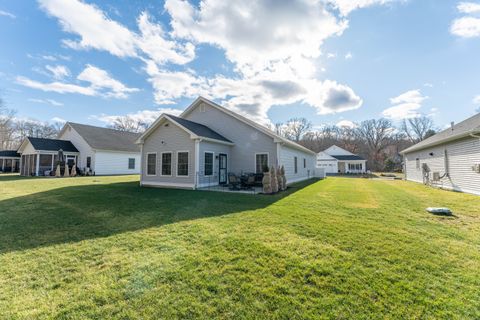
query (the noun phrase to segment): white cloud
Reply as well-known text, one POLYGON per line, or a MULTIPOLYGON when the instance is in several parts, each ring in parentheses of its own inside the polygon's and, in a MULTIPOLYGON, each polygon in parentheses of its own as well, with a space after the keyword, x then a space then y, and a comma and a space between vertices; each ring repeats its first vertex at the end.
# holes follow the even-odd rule
POLYGON ((476 95, 478 96, 474 97, 473 102, 475 104, 479 104, 480 106, 480 95, 476 95))
POLYGON ((133 113, 129 113, 126 115, 107 115, 103 114, 99 115, 93 115, 92 118, 96 119, 110 125, 113 124, 118 117, 128 116, 130 118, 136 121, 145 123, 150 124, 154 122, 160 115, 164 113, 178 116, 182 111, 182 110, 171 108, 160 108, 155 110, 141 110, 137 112, 133 113))
MULTIPOLYGON (((44 11, 58 19, 64 31, 79 36, 79 39, 68 39, 63 42, 71 48, 103 50, 120 57, 136 57, 145 63, 144 69, 153 88, 155 102, 159 104, 173 104, 179 98, 191 98, 201 95, 214 99, 226 106, 262 122, 268 122, 267 112, 271 106, 304 103, 316 108, 318 113, 323 114, 341 112, 358 108, 362 105, 362 99, 349 87, 331 80, 317 78, 319 71, 325 70, 318 59, 329 56, 322 54, 321 47, 326 39, 341 35, 348 26, 347 14, 356 9, 400 0, 341 0, 295 1, 249 0, 233 3, 220 0, 204 0, 198 6, 182 0, 166 0, 164 8, 171 18, 170 24, 172 31, 167 32, 144 11, 137 19, 138 31, 133 31, 110 18, 96 6, 76 0, 63 1, 57 0, 39 0, 44 11), (200 76, 193 70, 185 68, 170 68, 169 64, 184 65, 195 59, 195 46, 203 44, 212 45, 223 51, 226 57, 234 66, 235 75, 228 77, 217 75, 210 77, 200 76)), ((91 90, 94 96, 105 89, 116 97, 122 97, 131 91, 111 81, 93 81, 101 76, 97 72, 94 77, 84 75, 78 79, 92 81, 92 86, 82 88, 91 90)), ((349 59, 352 55, 348 53, 344 59, 349 59)))
POLYGON ((349 15, 352 11, 363 8, 375 5, 382 5, 393 2, 400 0, 326 0, 327 2, 332 4, 336 8, 339 10, 341 15, 345 16, 349 15))
POLYGON ((349 120, 343 120, 339 121, 336 125, 338 127, 355 128, 356 126, 357 125, 353 122, 349 120))
POLYGON ((168 36, 163 30, 161 25, 153 23, 145 12, 140 15, 137 22, 140 34, 132 31, 118 22, 111 19, 102 11, 94 5, 75 0, 64 1, 60 0, 39 0, 41 8, 50 15, 58 19, 64 31, 80 36, 80 40, 64 39, 63 44, 68 47, 76 50, 87 49, 94 49, 106 51, 118 57, 142 57, 147 56, 158 63, 171 62, 177 64, 184 64, 191 61, 195 56, 195 47, 189 42, 182 43, 178 41, 168 40, 168 36))
POLYGON ((450 28, 450 32, 454 35, 465 38, 480 37, 480 17, 474 15, 480 14, 480 3, 466 2, 462 2, 457 5, 457 10, 462 13, 467 15, 462 17, 454 20, 450 28))
POLYGON ((45 68, 49 71, 50 71, 52 75, 54 78, 59 80, 64 78, 70 76, 70 72, 68 68, 66 66, 60 65, 53 66, 49 65, 46 65, 45 68))
POLYGON ((16 17, 15 15, 11 13, 6 11, 0 10, 0 16, 3 16, 8 17, 12 19, 15 19, 16 17))
POLYGON ((328 59, 332 59, 337 57, 337 54, 335 53, 327 53, 327 57, 328 59))
POLYGON ((136 56, 136 37, 131 31, 118 23, 110 19, 99 9, 95 6, 75 0, 64 1, 62 0, 39 0, 42 9, 52 16, 58 18, 63 30, 66 32, 77 34, 80 38, 79 40, 64 40, 64 44, 70 48, 79 49, 88 49, 93 48, 107 51, 114 55, 121 57, 136 56))
POLYGON ((61 123, 65 123, 68 122, 64 119, 59 117, 53 117, 51 120, 51 121, 61 123))
POLYGON ((53 99, 41 99, 31 98, 27 100, 31 102, 46 104, 49 104, 53 106, 63 106, 63 103, 61 103, 53 99))
POLYGON ((353 54, 350 52, 349 52, 345 55, 345 59, 348 60, 349 60, 353 58, 353 54))
POLYGON ((104 70, 91 65, 87 65, 87 67, 78 75, 77 79, 80 80, 90 82, 93 89, 98 92, 103 92, 107 97, 122 98, 127 98, 129 93, 137 92, 140 89, 126 87, 123 83, 113 78, 104 70))
POLYGON ((464 17, 457 19, 453 22, 450 30, 452 34, 465 38, 480 37, 480 18, 472 17, 464 17))
POLYGON ((433 88, 435 86, 431 83, 427 83, 429 82, 425 83, 422 85, 425 87, 433 88))
POLYGON ((90 87, 84 87, 77 85, 58 82, 44 83, 29 79, 25 77, 18 76, 16 79, 17 83, 21 85, 35 89, 41 90, 47 92, 55 92, 64 94, 65 93, 76 93, 89 96, 93 96, 97 94, 94 89, 90 87))
POLYGON ((87 65, 85 69, 78 75, 77 79, 83 81, 89 82, 90 86, 84 86, 56 81, 48 83, 44 83, 24 77, 18 76, 16 80, 18 84, 35 89, 41 90, 47 92, 54 92, 63 94, 68 93, 73 93, 91 96, 98 96, 120 98, 127 98, 129 93, 138 91, 138 88, 131 88, 127 87, 119 81, 111 77, 106 71, 91 65, 87 65))
POLYGON ((480 3, 466 2, 462 2, 458 4, 457 9, 460 13, 470 14, 479 13, 480 13, 480 3))
POLYGON ((424 100, 428 99, 428 97, 422 95, 419 89, 408 91, 396 97, 390 99, 390 101, 393 106, 386 109, 382 112, 383 116, 394 120, 398 120, 412 118, 417 117, 421 114, 418 111, 422 106, 424 100))

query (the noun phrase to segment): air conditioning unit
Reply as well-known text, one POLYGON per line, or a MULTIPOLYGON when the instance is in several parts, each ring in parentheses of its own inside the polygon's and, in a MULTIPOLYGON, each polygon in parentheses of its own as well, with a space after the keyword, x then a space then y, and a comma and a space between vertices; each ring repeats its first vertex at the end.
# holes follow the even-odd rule
POLYGON ((433 181, 439 181, 440 179, 440 173, 438 172, 433 172, 433 181))
POLYGON ((475 164, 472 168, 472 170, 476 173, 480 173, 480 164, 475 164))

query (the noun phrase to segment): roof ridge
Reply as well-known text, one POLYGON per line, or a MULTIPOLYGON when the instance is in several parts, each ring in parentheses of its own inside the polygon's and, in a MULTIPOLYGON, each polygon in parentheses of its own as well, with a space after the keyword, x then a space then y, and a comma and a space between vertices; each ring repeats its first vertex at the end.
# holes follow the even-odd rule
POLYGON ((118 133, 135 134, 135 135, 139 134, 139 133, 131 131, 121 130, 112 128, 97 126, 92 125, 88 124, 83 124, 81 123, 71 122, 69 120, 68 124, 76 126, 75 125, 100 129, 113 131, 118 133))

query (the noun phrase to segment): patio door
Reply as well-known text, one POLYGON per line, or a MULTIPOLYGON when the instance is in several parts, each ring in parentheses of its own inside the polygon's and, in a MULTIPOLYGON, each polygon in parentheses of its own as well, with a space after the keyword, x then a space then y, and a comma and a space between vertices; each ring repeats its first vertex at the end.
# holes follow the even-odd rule
POLYGON ((226 184, 227 182, 227 155, 225 154, 219 154, 219 184, 226 184))

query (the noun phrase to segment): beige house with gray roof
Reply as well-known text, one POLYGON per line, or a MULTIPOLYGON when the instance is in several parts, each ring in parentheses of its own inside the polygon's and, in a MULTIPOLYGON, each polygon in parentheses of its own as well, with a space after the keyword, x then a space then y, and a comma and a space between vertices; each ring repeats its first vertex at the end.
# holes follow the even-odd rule
POLYGON ((316 153, 296 143, 277 135, 270 130, 232 111, 202 97, 198 97, 179 117, 166 114, 161 115, 142 135, 137 141, 141 148, 141 185, 150 186, 188 188, 193 189, 227 183, 227 177, 230 172, 239 175, 243 173, 262 173, 266 167, 277 166, 284 166, 288 183, 304 180, 313 177, 315 173, 315 161, 316 153))

